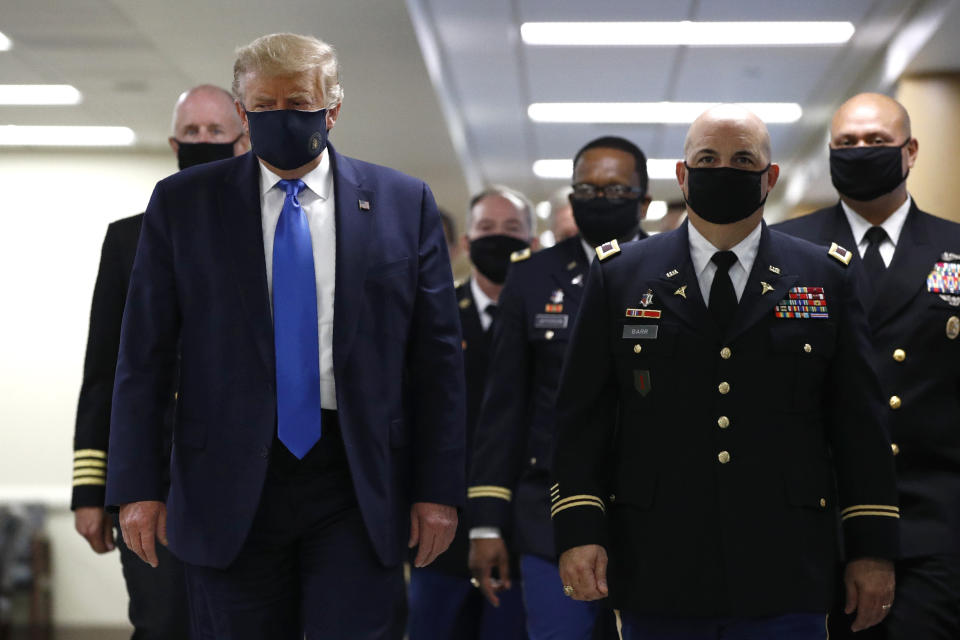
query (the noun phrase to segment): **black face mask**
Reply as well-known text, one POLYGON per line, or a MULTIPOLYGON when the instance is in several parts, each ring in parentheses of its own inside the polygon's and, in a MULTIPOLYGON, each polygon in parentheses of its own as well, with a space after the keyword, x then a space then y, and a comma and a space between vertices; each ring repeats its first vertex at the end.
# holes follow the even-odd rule
POLYGON ((859 201, 869 201, 889 193, 899 186, 908 177, 902 171, 902 158, 901 149, 909 143, 909 139, 901 146, 873 146, 830 149, 830 166, 832 183, 840 194, 859 201))
POLYGON ((761 195, 761 178, 769 170, 770 165, 759 171, 751 171, 727 167, 713 168, 692 168, 686 165, 688 193, 686 197, 687 203, 694 212, 706 221, 716 224, 731 224, 747 218, 765 203, 766 196, 761 195))
POLYGON ((253 153, 271 165, 282 170, 292 170, 307 164, 320 155, 327 145, 326 108, 316 111, 279 110, 252 112, 246 111, 253 153))
POLYGON ((180 170, 209 162, 231 158, 234 154, 234 145, 242 135, 230 142, 224 143, 188 143, 177 140, 178 146, 177 157, 180 170))
POLYGON ((510 262, 510 257, 513 252, 522 250, 530 246, 528 242, 506 235, 488 235, 471 240, 469 244, 470 260, 479 272, 495 284, 501 284, 505 282, 510 262))
POLYGON ((638 210, 642 199, 619 199, 595 198, 584 201, 571 199, 573 215, 581 235, 590 245, 597 246, 614 239, 630 239, 638 233, 640 224, 638 210))

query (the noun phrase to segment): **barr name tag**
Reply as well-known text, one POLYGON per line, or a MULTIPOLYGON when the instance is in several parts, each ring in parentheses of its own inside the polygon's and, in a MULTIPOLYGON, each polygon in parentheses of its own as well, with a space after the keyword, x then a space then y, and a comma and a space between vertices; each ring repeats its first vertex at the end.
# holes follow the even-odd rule
POLYGON ((656 339, 658 336, 658 332, 659 326, 654 324, 647 325, 624 325, 622 339, 656 339))
POLYGON ((546 313, 541 314, 536 314, 534 325, 535 329, 565 329, 568 325, 568 314, 546 313))

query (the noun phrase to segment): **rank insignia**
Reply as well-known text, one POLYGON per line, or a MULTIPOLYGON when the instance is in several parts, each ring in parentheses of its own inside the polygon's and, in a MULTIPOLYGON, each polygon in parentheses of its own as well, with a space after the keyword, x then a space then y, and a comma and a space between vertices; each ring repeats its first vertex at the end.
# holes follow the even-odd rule
POLYGON ((463 299, 458 302, 460 309, 466 309, 470 307, 471 305, 471 301, 468 297, 463 299))
POLYGON ((781 275, 781 269, 778 267, 772 265, 768 267, 769 271, 777 275, 781 275))
POLYGON ((827 253, 845 265, 848 265, 852 259, 852 253, 840 246, 836 243, 832 243, 827 253))
POLYGON ((761 295, 764 295, 774 290, 774 287, 769 284, 766 282, 761 281, 762 289, 761 295))
POLYGON ((828 319, 829 315, 823 287, 793 287, 788 292, 787 297, 777 303, 774 310, 776 318, 807 319, 828 319))
POLYGON ((563 304, 549 304, 549 303, 545 305, 545 313, 563 313, 563 304))
POLYGON ((947 321, 945 330, 947 338, 954 341, 960 334, 960 319, 956 316, 951 316, 947 321))
POLYGON ((575 261, 570 261, 566 266, 566 270, 571 271, 569 270, 573 270, 577 266, 577 262, 575 261))
POLYGON ((571 280, 571 284, 575 286, 582 286, 583 284, 583 274, 579 274, 571 280))
POLYGON ((955 294, 960 293, 960 263, 944 262, 937 262, 927 278, 927 288, 928 292, 944 294, 955 294))
POLYGON ((686 299, 686 293, 687 285, 683 285, 674 292, 674 295, 678 295, 685 299, 686 299))
POLYGON ((603 261, 612 256, 621 252, 618 241, 615 239, 596 247, 596 252, 599 260, 603 261))
POLYGON ((944 251, 942 254, 941 259, 946 262, 951 262, 960 261, 960 253, 948 252, 944 251))
POLYGON ((675 269, 672 270, 665 274, 667 278, 671 278, 679 274, 679 271, 675 269))
POLYGON ((634 370, 634 384, 635 388, 640 395, 645 397, 651 391, 651 376, 649 370, 634 370))
POLYGON ((512 263, 523 261, 531 257, 532 253, 531 248, 527 246, 527 248, 517 251, 513 252, 510 257, 511 264, 512 263))
POLYGON ((550 300, 551 303, 558 304, 562 303, 564 299, 564 293, 562 289, 557 289, 551 293, 550 300))
POLYGON ((662 310, 646 309, 627 308, 625 312, 626 317, 647 318, 659 319, 662 314, 662 310))

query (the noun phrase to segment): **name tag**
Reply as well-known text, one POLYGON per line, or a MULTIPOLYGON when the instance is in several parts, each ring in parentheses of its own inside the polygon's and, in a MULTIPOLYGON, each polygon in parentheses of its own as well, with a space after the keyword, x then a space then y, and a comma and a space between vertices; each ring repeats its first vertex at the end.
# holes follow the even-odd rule
POLYGON ((545 314, 536 314, 534 324, 534 329, 567 329, 569 314, 543 313, 545 314))
POLYGON ((624 325, 622 339, 656 339, 658 336, 659 325, 624 325))

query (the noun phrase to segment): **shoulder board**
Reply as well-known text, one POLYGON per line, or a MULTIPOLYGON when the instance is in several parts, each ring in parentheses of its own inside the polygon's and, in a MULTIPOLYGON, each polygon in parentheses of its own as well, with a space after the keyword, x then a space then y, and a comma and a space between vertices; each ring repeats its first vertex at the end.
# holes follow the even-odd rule
POLYGON ((595 248, 599 260, 603 261, 612 256, 621 252, 618 241, 614 239, 595 248))
POLYGON ((531 248, 527 247, 525 249, 513 252, 510 257, 511 263, 521 262, 530 258, 532 254, 531 248))
POLYGON ((832 243, 828 252, 829 255, 845 265, 849 265, 852 258, 852 253, 840 246, 836 243, 832 243))

